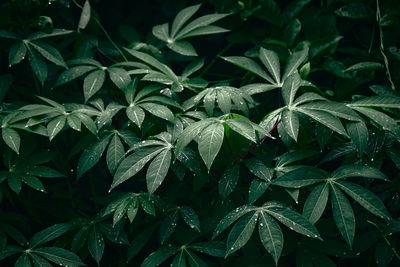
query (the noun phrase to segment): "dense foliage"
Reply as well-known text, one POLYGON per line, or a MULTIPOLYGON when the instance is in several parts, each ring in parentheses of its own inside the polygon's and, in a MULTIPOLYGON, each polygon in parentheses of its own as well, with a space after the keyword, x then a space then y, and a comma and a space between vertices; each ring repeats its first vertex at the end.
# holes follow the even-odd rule
POLYGON ((0 266, 17 266, 158 266, 400 266, 400 229, 400 143, 400 96, 400 2, 396 0, 332 0, 310 1, 247 0, 167 1, 5 0, 0 5, 0 123, 1 127, 0 200, 0 266))

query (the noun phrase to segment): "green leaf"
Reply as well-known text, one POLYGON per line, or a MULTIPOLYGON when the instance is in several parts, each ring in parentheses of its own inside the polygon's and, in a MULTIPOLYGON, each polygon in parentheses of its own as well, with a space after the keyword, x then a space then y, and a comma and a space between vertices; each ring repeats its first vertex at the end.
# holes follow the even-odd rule
POLYGON ((324 183, 318 185, 312 190, 307 199, 304 205, 303 210, 303 216, 307 218, 312 224, 315 224, 319 219, 322 215, 326 207, 328 199, 329 193, 329 188, 328 183, 324 183))
POLYGON ((97 263, 97 265, 100 265, 100 262, 103 255, 105 243, 104 245, 104 239, 100 232, 100 230, 99 232, 95 226, 94 226, 90 232, 88 242, 88 248, 90 253, 97 263))
POLYGON ((199 257, 194 253, 189 250, 185 250, 190 267, 191 266, 206 267, 209 265, 205 262, 199 257))
POLYGON ((145 115, 143 109, 138 106, 128 106, 126 110, 126 113, 129 119, 133 122, 134 122, 140 129, 145 117, 145 115))
POLYGON ((338 186, 346 193, 350 196, 362 206, 369 211, 374 214, 386 220, 390 220, 390 216, 386 208, 380 199, 374 194, 367 190, 363 187, 353 183, 342 181, 335 181, 335 184, 338 186))
POLYGON ((329 113, 337 117, 338 117, 353 121, 361 121, 361 119, 358 114, 351 109, 349 108, 345 105, 341 103, 332 102, 324 101, 317 101, 319 102, 308 103, 300 106, 300 108, 304 109, 315 110, 324 111, 329 113))
POLYGON ((272 84, 274 84, 275 83, 271 77, 254 61, 253 60, 246 57, 236 56, 232 56, 228 57, 223 57, 221 58, 241 68, 251 72, 257 75, 266 80, 272 84))
POLYGON ((286 105, 291 106, 292 104, 297 91, 299 89, 300 85, 301 79, 298 73, 295 73, 285 79, 282 86, 282 96, 286 105))
POLYGON ((34 254, 35 253, 59 265, 61 265, 67 267, 77 267, 86 265, 80 260, 80 258, 73 253, 64 249, 55 247, 44 247, 42 248, 38 248, 34 250, 34 254))
POLYGON ((344 70, 346 72, 358 71, 369 70, 376 70, 383 69, 383 65, 381 63, 375 62, 361 62, 353 65, 344 70))
POLYGON ((31 41, 34 40, 36 40, 44 38, 54 37, 69 34, 74 32, 72 30, 58 29, 54 29, 49 33, 47 33, 39 31, 29 35, 27 39, 31 41))
POLYGON ((259 219, 259 236, 262 243, 266 250, 270 253, 274 260, 277 266, 283 247, 284 239, 281 229, 274 219, 273 219, 265 212, 260 212, 259 219))
POLYGON ((146 182, 148 190, 150 193, 154 193, 156 190, 161 184, 165 178, 168 172, 169 168, 171 162, 172 154, 170 149, 164 149, 158 154, 150 164, 147 171, 146 176, 146 182))
POLYGON ((295 109, 298 110, 298 111, 310 117, 316 121, 322 124, 336 132, 343 135, 347 137, 347 134, 342 124, 338 118, 334 116, 327 112, 314 110, 298 108, 295 109))
POLYGON ((18 41, 12 45, 9 52, 9 65, 10 67, 20 62, 25 58, 27 51, 27 49, 25 43, 22 41, 18 41))
POLYGON ((273 207, 265 209, 267 213, 288 227, 292 230, 297 232, 308 237, 319 238, 319 234, 317 230, 307 219, 296 212, 288 208, 278 208, 273 207))
POLYGON ((133 176, 141 170, 146 164, 148 162, 160 152, 165 149, 164 147, 160 148, 161 147, 153 147, 151 148, 139 149, 129 156, 123 160, 117 169, 115 173, 113 182, 110 189, 111 190, 120 184, 133 176))
POLYGON ((195 243, 190 245, 190 249, 209 255, 217 257, 223 257, 225 254, 226 249, 225 248, 225 244, 222 242, 215 241, 212 241, 208 242, 203 242, 195 243))
POLYGON ((196 230, 196 231, 200 232, 200 222, 198 217, 196 213, 191 207, 187 206, 182 206, 180 209, 182 217, 182 218, 187 225, 191 228, 196 230))
POLYGON ((28 254, 27 253, 23 253, 17 260, 14 266, 15 267, 31 267, 32 265, 31 261, 28 254))
POLYGON ((30 65, 35 75, 43 87, 45 81, 47 78, 48 71, 46 63, 44 60, 36 50, 33 50, 28 47, 28 52, 30 65))
POLYGON ((85 101, 88 101, 94 94, 100 90, 104 82, 105 78, 105 71, 103 70, 95 70, 85 77, 83 86, 85 101))
POLYGON ((365 150, 366 150, 368 142, 369 136, 368 129, 364 122, 360 121, 361 122, 351 122, 346 125, 347 129, 347 132, 351 139, 353 143, 356 147, 360 155, 362 155, 365 150))
POLYGON ((16 254, 18 253, 22 253, 23 251, 24 250, 20 247, 16 246, 7 246, 1 250, 0 253, 0 260, 2 260, 6 258, 16 254))
POLYGON ((180 135, 177 141, 175 148, 175 154, 178 156, 189 143, 205 128, 207 127, 215 121, 209 120, 201 120, 197 122, 190 125, 184 129, 184 130, 180 135))
POLYGON ((253 179, 253 180, 249 188, 249 203, 251 204, 255 202, 259 197, 261 197, 268 188, 270 184, 269 180, 268 182, 258 179, 253 179))
POLYGON ((178 39, 185 39, 191 37, 214 34, 227 32, 228 30, 221 27, 212 25, 207 25, 209 26, 203 26, 195 29, 179 37, 181 38, 178 39))
POLYGON ((353 165, 343 165, 341 166, 332 173, 331 177, 335 179, 342 179, 350 177, 362 177, 374 179, 378 179, 386 181, 390 181, 389 180, 384 173, 375 168, 368 166, 351 164, 353 165))
POLYGON ((53 240, 57 238, 72 228, 69 224, 64 223, 62 224, 56 224, 45 229, 35 234, 31 239, 29 243, 29 248, 34 248, 41 245, 45 243, 53 240))
POLYGON ((168 23, 164 23, 164 24, 154 26, 152 29, 152 32, 154 36, 161 40, 165 42, 168 42, 169 38, 169 25, 168 23))
POLYGON ((169 121, 173 121, 174 117, 174 115, 170 109, 165 106, 159 104, 151 103, 141 103, 140 106, 141 107, 153 115, 158 117, 169 121))
POLYGON ((169 266, 174 267, 185 267, 187 266, 185 254, 184 250, 181 250, 175 257, 171 265, 169 266))
POLYGON ((219 195, 224 199, 231 194, 234 190, 237 184, 239 177, 239 165, 237 164, 235 165, 227 168, 224 172, 219 182, 218 187, 219 191, 219 195))
POLYGON ((18 154, 19 154, 20 142, 20 138, 19 134, 15 130, 8 128, 2 128, 2 137, 5 143, 13 150, 18 154))
POLYGON ((193 31, 204 26, 206 26, 215 22, 229 15, 230 14, 208 14, 195 19, 189 23, 182 29, 176 35, 174 38, 176 40, 182 39, 184 37, 186 38, 188 33, 189 34, 193 31))
POLYGON ((242 247, 247 243, 251 236, 257 223, 257 219, 260 213, 253 211, 241 217, 238 221, 233 227, 228 236, 227 243, 227 248, 225 257, 226 257, 233 253, 242 247))
POLYGON ((222 145, 224 136, 224 128, 222 124, 218 123, 213 123, 204 129, 199 137, 198 144, 198 148, 200 155, 205 163, 208 169, 210 169, 212 164, 220 149, 222 145))
POLYGON ((331 188, 331 200, 334 220, 340 232, 350 247, 352 247, 355 231, 355 219, 354 215, 353 210, 349 202, 345 196, 336 186, 332 185, 331 188))
POLYGON ((113 67, 107 69, 109 73, 110 77, 110 78, 115 85, 120 89, 123 89, 127 87, 131 80, 131 79, 127 71, 121 68, 113 67))
POLYGON ((79 179, 84 173, 95 165, 100 159, 108 144, 109 140, 111 137, 111 135, 106 135, 101 139, 97 142, 92 145, 88 148, 84 150, 84 151, 79 159, 77 170, 77 178, 79 179))
POLYGON ((22 177, 22 181, 26 184, 32 188, 37 190, 41 192, 46 192, 46 191, 41 181, 37 178, 33 176, 25 175, 23 176, 22 177))
POLYGON ((123 158, 125 153, 125 150, 123 145, 118 135, 119 134, 115 134, 111 140, 107 151, 106 157, 107 165, 109 169, 112 174, 114 173, 118 165, 123 158))
POLYGON ((163 246, 156 251, 152 253, 145 259, 141 265, 141 267, 153 267, 159 265, 169 258, 170 257, 175 254, 178 249, 175 247, 171 245, 172 246, 165 245, 167 246, 163 246))
POLYGON ((260 59, 274 79, 276 84, 280 84, 280 67, 279 58, 277 54, 274 51, 265 49, 266 48, 261 47, 260 50, 259 57, 260 59))
POLYGON ((286 109, 284 109, 281 116, 283 125, 284 125, 286 131, 290 137, 297 141, 297 139, 299 128, 299 122, 298 115, 294 112, 290 110, 286 109))
POLYGON ((29 254, 30 257, 32 261, 33 265, 33 266, 38 267, 52 267, 52 266, 47 260, 43 259, 43 258, 31 253, 32 254, 29 254))
POLYGON ((29 42, 29 45, 35 49, 38 52, 45 58, 55 64, 62 67, 67 68, 67 66, 64 60, 58 50, 51 46, 45 43, 37 41, 38 42, 29 42))
POLYGON ((179 54, 186 56, 198 56, 197 52, 196 51, 192 45, 189 42, 185 41, 174 41, 176 42, 169 43, 168 42, 167 47, 179 54))
POLYGON ((80 29, 85 29, 89 22, 91 15, 91 8, 90 4, 88 0, 86 0, 82 8, 82 10, 79 21, 77 30, 79 33, 80 29))
POLYGON ((172 24, 171 31, 171 37, 174 38, 178 32, 187 21, 197 12, 201 5, 202 4, 197 4, 199 5, 195 5, 187 7, 181 10, 176 16, 172 24))
POLYGON ((370 118, 373 121, 380 125, 384 130, 388 130, 396 134, 400 134, 400 130, 398 125, 397 124, 396 120, 395 120, 389 116, 382 112, 373 109, 361 107, 354 107, 354 109, 366 116, 370 118))
POLYGON ((61 73, 57 80, 55 84, 55 87, 62 85, 79 77, 90 71, 97 69, 97 67, 93 66, 75 66, 61 73))
POLYGON ((69 126, 73 129, 79 131, 81 131, 81 120, 78 116, 74 114, 69 114, 71 115, 67 116, 67 121, 69 126))
POLYGON ((249 122, 248 120, 242 119, 230 119, 224 122, 233 130, 241 135, 247 139, 251 141, 256 142, 256 138, 255 131, 253 127, 249 122))
POLYGON ((174 72, 166 65, 162 63, 153 57, 147 54, 131 49, 126 49, 130 54, 137 58, 138 58, 146 63, 151 66, 157 69, 169 77, 174 81, 178 81, 178 79, 174 72))
POLYGON ((356 101, 346 105, 349 105, 347 106, 367 107, 371 107, 392 108, 400 108, 400 97, 394 96, 371 96, 356 101))
POLYGON ((265 181, 269 181, 271 180, 273 175, 273 171, 272 169, 267 167, 263 162, 257 159, 253 158, 245 161, 245 165, 249 168, 250 172, 256 176, 257 177, 265 181))
POLYGON ((244 206, 239 207, 227 214, 218 224, 214 231, 213 235, 213 239, 226 229, 233 223, 238 219, 249 212, 253 210, 251 206, 244 205, 244 206))
POLYGON ((303 50, 296 52, 290 55, 287 61, 285 69, 282 77, 282 81, 284 81, 290 76, 294 73, 297 72, 298 67, 307 59, 308 55, 308 49, 303 49, 303 50))
POLYGON ((277 178, 272 181, 273 184, 285 187, 294 188, 298 188, 310 185, 321 182, 323 182, 327 175, 323 171, 317 168, 313 167, 301 167, 285 174, 277 178))
POLYGON ((218 105, 222 112, 226 114, 231 112, 232 105, 231 100, 229 93, 224 90, 218 90, 217 93, 217 99, 218 105))
POLYGON ((213 116, 214 112, 215 104, 216 92, 215 90, 211 90, 205 95, 203 99, 204 105, 206 111, 209 116, 213 116))
POLYGON ((50 121, 47 125, 47 131, 50 141, 62 130, 64 126, 66 121, 66 117, 63 115, 61 115, 50 121))

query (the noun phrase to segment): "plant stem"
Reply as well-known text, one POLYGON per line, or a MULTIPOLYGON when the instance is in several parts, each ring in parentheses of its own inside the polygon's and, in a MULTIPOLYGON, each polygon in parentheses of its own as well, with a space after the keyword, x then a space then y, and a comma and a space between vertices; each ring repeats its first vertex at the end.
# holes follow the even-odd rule
POLYGON ((392 79, 389 67, 389 63, 386 55, 384 51, 383 36, 383 31, 380 23, 381 21, 381 17, 379 5, 379 0, 376 0, 376 20, 378 25, 380 41, 380 52, 384 60, 384 61, 386 72, 387 77, 390 83, 392 89, 395 90, 395 86, 392 79))
MULTIPOLYGON (((121 55, 126 62, 128 61, 128 60, 116 43, 112 40, 111 36, 109 35, 107 31, 101 23, 96 17, 92 16, 93 19, 97 24, 103 32, 104 33, 106 37, 109 41, 116 49, 121 55)), ((78 7, 82 9, 83 7, 79 4, 75 1, 77 0, 72 0, 74 4, 78 7)))

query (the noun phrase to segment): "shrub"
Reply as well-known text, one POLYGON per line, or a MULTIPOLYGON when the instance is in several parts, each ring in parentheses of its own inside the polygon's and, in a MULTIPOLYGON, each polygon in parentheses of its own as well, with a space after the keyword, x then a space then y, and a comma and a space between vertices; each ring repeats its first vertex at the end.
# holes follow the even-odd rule
POLYGON ((399 115, 400 53, 398 49, 400 8, 398 1, 292 1, 284 3, 272 0, 238 1, 211 1, 189 4, 184 1, 127 1, 11 0, 1 3, 0 58, 0 113, 2 162, 0 166, 0 259, 2 266, 50 266, 54 264, 66 266, 168 266, 332 266, 339 265, 372 266, 399 265, 399 194, 400 140, 399 115))

